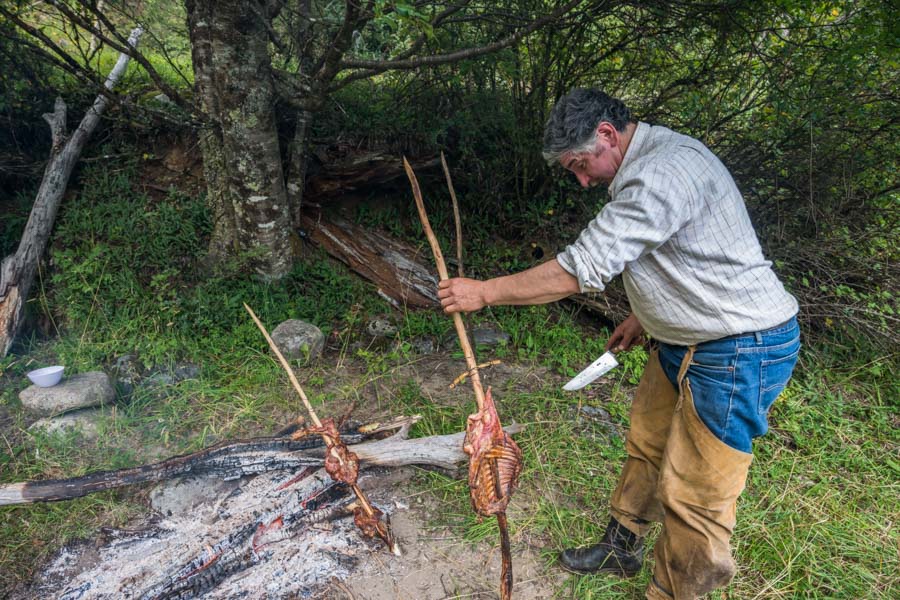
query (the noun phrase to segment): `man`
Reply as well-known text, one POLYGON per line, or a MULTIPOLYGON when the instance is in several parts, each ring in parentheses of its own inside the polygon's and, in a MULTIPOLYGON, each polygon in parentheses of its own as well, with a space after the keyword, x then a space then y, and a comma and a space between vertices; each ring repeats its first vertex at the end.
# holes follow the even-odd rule
POLYGON ((666 128, 633 121, 625 104, 597 90, 576 89, 556 103, 544 131, 544 157, 572 172, 584 188, 606 183, 611 199, 571 246, 553 260, 517 274, 483 281, 461 278, 440 282, 439 296, 446 313, 475 311, 489 305, 525 305, 551 302, 580 291, 599 291, 621 272, 633 313, 614 331, 607 346, 626 350, 646 332, 660 344, 651 356, 635 395, 626 447, 628 456, 610 503, 611 519, 602 540, 593 546, 563 551, 559 559, 565 568, 578 572, 610 572, 629 577, 640 571, 643 539, 654 521, 664 523, 655 548, 655 567, 646 598, 696 598, 728 583, 736 572, 729 545, 735 522, 736 499, 743 490, 752 456, 752 439, 766 433, 768 409, 790 378, 800 348, 796 301, 784 288, 764 258, 739 191, 724 165, 699 141, 666 128))

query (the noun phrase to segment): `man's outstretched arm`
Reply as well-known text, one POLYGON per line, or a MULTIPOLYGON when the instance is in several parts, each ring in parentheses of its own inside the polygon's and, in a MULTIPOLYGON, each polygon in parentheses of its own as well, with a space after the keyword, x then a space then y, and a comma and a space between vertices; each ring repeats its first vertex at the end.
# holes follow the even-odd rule
POLYGON ((477 311, 486 306, 503 305, 529 305, 549 303, 579 292, 579 284, 576 278, 561 267, 557 260, 553 259, 535 267, 515 274, 482 281, 465 278, 454 278, 439 282, 438 295, 446 313, 477 311))

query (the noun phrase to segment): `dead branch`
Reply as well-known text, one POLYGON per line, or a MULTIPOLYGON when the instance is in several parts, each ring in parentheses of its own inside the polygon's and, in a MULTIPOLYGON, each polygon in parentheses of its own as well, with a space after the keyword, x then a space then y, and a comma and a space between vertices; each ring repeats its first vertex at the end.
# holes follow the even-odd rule
MULTIPOLYGON (((23 310, 41 258, 45 249, 60 204, 73 168, 89 138, 97 126, 110 98, 101 93, 96 99, 71 137, 66 140, 66 105, 61 98, 57 98, 54 113, 43 115, 50 126, 53 138, 50 158, 33 207, 16 253, 4 259, 0 265, 0 357, 5 356, 19 331, 23 310)), ((111 90, 123 75, 129 61, 129 55, 123 52, 105 82, 106 91, 111 90)), ((134 49, 142 33, 142 28, 135 28, 127 42, 134 49)))

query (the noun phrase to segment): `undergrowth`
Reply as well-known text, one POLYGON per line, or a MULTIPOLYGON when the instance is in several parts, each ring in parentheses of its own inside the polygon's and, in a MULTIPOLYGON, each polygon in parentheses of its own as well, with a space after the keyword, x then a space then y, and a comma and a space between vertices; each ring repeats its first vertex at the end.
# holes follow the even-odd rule
MULTIPOLYGON (((0 483, 75 476, 91 471, 129 466, 197 449, 224 439, 269 433, 296 416, 297 401, 241 304, 248 303, 270 327, 289 317, 316 323, 327 336, 327 359, 316 364, 294 363, 315 404, 328 413, 365 396, 376 383, 383 391, 376 408, 390 414, 422 414, 413 436, 461 431, 473 403, 448 403, 423 392, 419 382, 401 374, 421 361, 410 343, 414 338, 454 339, 449 318, 437 312, 404 312, 392 316, 400 331, 380 346, 367 341, 362 331, 369 318, 391 311, 370 286, 311 249, 284 281, 268 285, 241 276, 239 268, 202 272, 202 249, 210 227, 202 199, 175 193, 150 197, 134 190, 139 164, 127 162, 84 170, 78 191, 62 207, 32 313, 50 323, 51 340, 36 336, 19 351, 0 361, 0 483), (119 398, 100 423, 100 438, 88 444, 76 436, 58 437, 33 434, 17 397, 27 369, 59 362, 72 372, 107 369, 123 354, 137 355, 148 368, 167 368, 184 361, 200 366, 200 374, 161 393, 143 390, 119 398), (351 365, 357 372, 337 388, 330 383, 333 373, 351 365)), ((740 500, 734 545, 739 571, 724 598, 891 598, 900 592, 896 501, 900 488, 897 357, 885 357, 855 341, 842 339, 805 348, 796 376, 772 412, 770 434, 757 442, 747 490, 740 500)), ((495 395, 502 418, 527 426, 517 439, 525 454, 525 470, 510 509, 514 551, 529 546, 542 557, 551 572, 559 549, 598 540, 606 524, 607 504, 625 454, 624 441, 631 397, 648 355, 642 347, 619 357, 623 364, 602 383, 574 395, 563 392, 560 384, 602 353, 607 332, 590 328, 563 309, 546 307, 494 308, 470 317, 471 325, 493 324, 509 334, 509 343, 480 351, 481 359, 495 358, 534 370, 540 382, 523 388, 495 381, 495 395), (585 405, 606 410, 609 422, 595 422, 582 416, 585 405)), ((9 591, 30 578, 36 568, 66 541, 94 535, 99 526, 121 527, 144 512, 144 489, 101 493, 72 501, 0 509, 0 588, 9 591)), ((464 480, 423 470, 416 483, 440 508, 439 523, 467 541, 496 544, 496 522, 473 518, 464 480)), ((640 598, 650 576, 652 555, 637 578, 625 581, 601 576, 569 577, 557 591, 557 598, 640 598)), ((522 268, 535 258, 486 237, 489 222, 470 223, 473 273, 522 268)), ((435 222, 449 224, 449 213, 437 211, 435 222)), ((463 366, 462 356, 452 350, 450 358, 463 366)))

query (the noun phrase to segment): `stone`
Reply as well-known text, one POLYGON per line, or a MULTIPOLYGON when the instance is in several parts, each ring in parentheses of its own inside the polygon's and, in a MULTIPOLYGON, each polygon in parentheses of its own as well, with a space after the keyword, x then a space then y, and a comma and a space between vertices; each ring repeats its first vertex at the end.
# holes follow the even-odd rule
POLYGON ((49 435, 64 434, 72 432, 79 432, 82 438, 89 440, 97 439, 99 435, 99 421, 102 416, 102 411, 96 407, 77 410, 53 417, 42 418, 28 427, 28 431, 35 432, 40 431, 49 435))
POLYGON ((126 397, 132 394, 142 378, 145 368, 134 354, 126 354, 117 358, 112 369, 112 377, 116 386, 121 394, 126 397))
POLYGON ((579 408, 575 422, 576 427, 584 438, 601 441, 607 441, 616 438, 622 438, 609 412, 603 408, 584 405, 579 408))
POLYGON ((489 326, 480 326, 473 329, 471 333, 473 343, 477 346, 482 345, 491 347, 503 344, 508 344, 511 338, 509 334, 496 328, 489 326))
POLYGON ((586 417, 593 420, 598 420, 606 422, 611 422, 612 419, 610 413, 603 408, 584 405, 580 407, 580 412, 586 417))
POLYGON ((98 406, 113 402, 115 398, 115 390, 108 376, 103 371, 92 371, 64 378, 61 383, 53 387, 43 388, 33 385, 20 392, 19 397, 25 409, 35 414, 46 416, 54 415, 77 409, 98 406))
POLYGON ((388 320, 382 317, 378 317, 373 319, 367 324, 366 329, 367 333, 373 337, 394 337, 398 331, 397 327, 388 320))
POLYGON ((201 371, 200 367, 191 363, 177 363, 173 369, 173 375, 176 382, 198 379, 201 371))
POLYGON ((164 371, 159 371, 153 373, 140 383, 140 387, 151 389, 157 389, 171 386, 175 384, 176 382, 174 375, 164 371))
POLYGON ((409 343, 414 350, 419 354, 431 354, 435 352, 437 348, 437 346, 433 338, 429 337, 418 337, 412 339, 409 343))
POLYGON ((172 106, 177 106, 176 103, 171 100, 165 93, 161 93, 154 96, 153 100, 161 104, 172 106))
POLYGON ((182 381, 196 379, 200 376, 200 367, 191 363, 178 363, 171 369, 160 367, 153 370, 144 380, 140 382, 139 387, 150 392, 157 397, 164 397, 167 393, 166 388, 170 388, 182 381))
POLYGON ((322 352, 324 348, 324 335, 318 327, 301 320, 293 319, 282 322, 272 332, 271 337, 286 359, 302 359, 315 360, 322 352))

